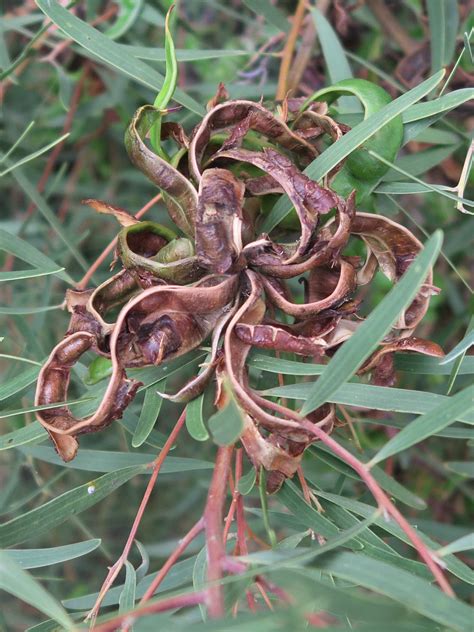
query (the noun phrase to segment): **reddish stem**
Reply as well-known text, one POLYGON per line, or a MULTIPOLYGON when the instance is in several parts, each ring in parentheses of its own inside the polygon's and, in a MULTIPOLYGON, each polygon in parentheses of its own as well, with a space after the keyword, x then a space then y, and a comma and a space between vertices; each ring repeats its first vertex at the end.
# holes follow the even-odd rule
POLYGON ((242 471, 242 459, 243 455, 242 448, 238 448, 236 451, 235 468, 235 483, 232 490, 232 501, 227 515, 225 521, 224 535, 223 538, 225 543, 228 538, 229 531, 232 524, 237 505, 238 499, 240 495, 238 488, 238 484, 241 477, 242 471))
POLYGON ((414 529, 394 505, 380 487, 370 472, 367 466, 359 460, 325 432, 308 421, 303 419, 302 425, 325 444, 346 463, 356 471, 368 487, 381 509, 394 518, 413 544, 419 555, 430 569, 437 582, 445 593, 452 597, 455 596, 453 591, 442 571, 434 560, 433 555, 414 529))
POLYGON ((211 618, 217 618, 224 615, 224 600, 222 588, 218 583, 222 576, 222 563, 226 555, 222 526, 223 518, 223 510, 226 496, 227 484, 233 450, 233 446, 225 446, 218 449, 213 476, 209 490, 204 515, 205 524, 208 567, 207 580, 212 583, 207 592, 207 601, 208 613, 211 618))
POLYGON ((136 515, 127 540, 121 555, 115 563, 110 569, 102 586, 97 599, 93 607, 87 616, 85 620, 92 620, 93 626, 103 600, 109 589, 110 589, 127 559, 135 539, 136 534, 163 463, 174 443, 185 422, 186 414, 184 410, 180 416, 161 451, 157 458, 150 465, 154 468, 136 515))
POLYGON ((147 590, 139 603, 141 605, 151 598, 169 571, 177 560, 192 541, 204 528, 204 521, 202 517, 198 521, 181 540, 176 548, 171 554, 164 564, 147 590))
POLYGON ((168 598, 154 602, 144 606, 141 606, 127 613, 114 618, 104 623, 94 627, 94 632, 111 632, 117 630, 123 624, 129 626, 133 624, 134 619, 150 614, 162 612, 168 610, 173 610, 178 608, 194 606, 204 602, 206 597, 206 591, 201 591, 188 594, 168 598))

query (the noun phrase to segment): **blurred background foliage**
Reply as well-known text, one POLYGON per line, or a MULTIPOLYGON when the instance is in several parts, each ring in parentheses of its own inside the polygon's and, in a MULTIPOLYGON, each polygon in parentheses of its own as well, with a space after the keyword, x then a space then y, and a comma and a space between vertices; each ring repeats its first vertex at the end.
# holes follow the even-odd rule
MULTIPOLYGON (((99 216, 80 203, 83 198, 100 198, 135 213, 158 192, 128 161, 122 137, 132 114, 141 104, 153 102, 158 86, 114 69, 56 29, 32 1, 4 2, 0 26, 1 111, 0 116, 0 228, 26 241, 64 269, 77 282, 118 231, 113 218, 99 216)), ((453 71, 445 92, 472 86, 472 61, 469 36, 474 23, 468 2, 422 2, 418 0, 362 1, 316 2, 323 17, 320 24, 308 14, 298 44, 295 94, 308 95, 340 78, 347 62, 354 75, 380 83, 394 98, 444 66, 453 71), (324 34, 327 30, 342 43, 346 58, 335 48, 324 51, 324 34)), ((204 107, 222 81, 233 98, 272 99, 276 91, 281 55, 297 3, 265 0, 177 0, 172 20, 179 62, 179 88, 204 107)), ((472 310, 472 294, 469 289, 474 229, 472 217, 457 210, 452 200, 434 191, 400 196, 390 184, 408 179, 393 170, 384 179, 385 192, 375 193, 370 203, 375 210, 404 224, 422 240, 439 227, 445 232, 443 255, 436 264, 434 282, 441 290, 416 334, 436 341, 448 352, 465 336, 472 310)), ((451 542, 470 533, 473 493, 469 485, 469 444, 448 435, 432 437, 386 462, 386 472, 410 491, 409 502, 398 499, 406 516, 441 544, 451 542)), ((31 406, 34 388, 32 376, 67 327, 68 315, 60 309, 66 285, 55 274, 2 283, 0 367, 4 386, 2 408, 6 412, 31 406)), ((33 572, 57 599, 72 599, 98 590, 106 569, 119 555, 144 489, 143 477, 136 477, 90 509, 28 540, 27 547, 51 547, 101 537, 101 545, 85 556, 33 572)), ((138 534, 147 552, 134 551, 132 563, 157 568, 202 511, 215 445, 183 435, 172 455, 199 459, 204 469, 163 474, 138 534)), ((156 0, 115 1, 89 0, 75 4, 74 14, 118 42, 123 58, 142 61, 164 75, 164 17, 170 4, 156 0)), ((397 160, 399 167, 423 181, 448 187, 457 186, 471 139, 474 117, 471 100, 444 114, 405 147, 397 160)), ((85 482, 94 474, 44 461, 35 442, 2 452, 0 506, 3 521, 11 519, 85 482)), ((332 457, 319 449, 305 456, 305 472, 320 489, 371 504, 370 493, 332 457)), ((352 412, 357 443, 370 455, 413 416, 375 413, 369 416, 371 423, 356 423, 360 410, 352 412)), ((130 452, 130 438, 144 400, 140 395, 122 420, 103 433, 82 437, 81 449, 130 452)), ((430 393, 447 394, 449 372, 419 371, 409 364, 399 372, 399 387, 430 393)), ((38 611, 2 594, 4 629, 20 631, 45 619, 38 611)), ((278 496, 270 500, 271 518, 279 539, 308 529, 307 522, 292 519, 278 496)), ((179 408, 164 401, 155 430, 139 451, 153 455, 179 414, 179 408)), ((265 540, 257 490, 246 499, 251 528, 265 540)), ((197 353, 197 360, 174 371, 171 365, 166 388, 173 392, 203 357, 197 353)), ((21 413, 2 419, 2 433, 9 433, 33 422, 33 413, 21 413)), ((25 269, 25 262, 11 256, 7 239, 0 252, 2 271, 25 269)), ((388 292, 382 277, 365 299, 365 313, 388 292)), ((184 107, 171 116, 190 130, 199 118, 184 107)), ((243 617, 240 630, 278 629, 263 616, 249 625, 243 617)), ((412 554, 401 541, 377 528, 373 529, 407 558, 412 554)), ((147 217, 165 224, 170 223, 163 205, 155 204, 147 217)), ((453 390, 469 385, 473 375, 460 371, 453 390)), ((275 374, 261 374, 261 388, 277 385, 275 374)), ((93 275, 94 286, 108 278, 107 264, 93 275)), ((453 580, 459 597, 468 599, 468 585, 453 580)), ((355 445, 349 427, 337 431, 342 441, 355 445)), ((337 505, 328 505, 326 517, 338 524, 337 505)), ((74 396, 81 397, 88 389, 78 379, 74 396)), ((197 538, 188 552, 195 556, 204 542, 197 538)), ((423 621, 413 618, 413 629, 445 629, 423 627, 423 621)), ((142 630, 161 621, 153 618, 136 628, 142 630)), ((312 580, 308 578, 301 590, 304 595, 312 580)), ((87 358, 78 371, 87 374, 87 358)), ((198 610, 188 620, 200 620, 198 610)), ((463 197, 471 198, 468 183, 463 197)), ((461 558, 469 563, 469 551, 461 558)))

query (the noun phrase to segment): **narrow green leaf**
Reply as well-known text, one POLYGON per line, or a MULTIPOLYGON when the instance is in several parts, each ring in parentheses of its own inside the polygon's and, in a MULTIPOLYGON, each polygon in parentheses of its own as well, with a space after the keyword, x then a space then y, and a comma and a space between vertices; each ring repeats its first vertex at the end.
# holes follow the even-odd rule
POLYGON ((466 604, 445 594, 419 577, 380 561, 362 555, 349 552, 342 552, 328 556, 317 570, 348 581, 388 597, 419 613, 428 618, 458 632, 467 632, 472 622, 472 609, 466 604))
POLYGON ((13 431, 0 436, 0 450, 9 450, 25 443, 29 443, 45 440, 48 434, 39 421, 35 421, 32 423, 13 431))
POLYGON ((471 386, 449 398, 430 412, 414 420, 395 436, 387 442, 375 456, 371 459, 369 467, 420 442, 451 424, 460 416, 470 410, 474 410, 473 402, 474 394, 474 386, 471 386))
MULTIPOLYGON (((416 374, 439 375, 450 375, 453 368, 453 364, 454 360, 444 364, 444 358, 437 358, 412 354, 396 354, 395 359, 395 365, 398 370, 416 374)), ((470 356, 463 357, 459 369, 459 374, 464 375, 474 373, 474 357, 470 356)))
POLYGON ((253 466, 247 473, 241 477, 238 483, 238 489, 239 493, 243 495, 247 495, 251 492, 255 485, 256 479, 256 470, 253 466))
MULTIPOLYGON (((474 439, 474 430, 462 427, 448 427, 448 428, 438 431, 433 435, 436 436, 456 439, 469 440, 474 439)), ((371 425, 391 427, 396 428, 401 430, 407 428, 407 423, 391 419, 371 419, 363 417, 357 417, 357 424, 366 423, 371 425)))
MULTIPOLYGON (((175 564, 157 590, 158 594, 162 592, 172 590, 185 584, 189 585, 190 579, 195 561, 197 556, 193 556, 175 564)), ((63 601, 63 605, 68 609, 77 610, 88 610, 92 608, 98 596, 98 592, 72 598, 63 601)), ((102 605, 105 607, 118 604, 120 595, 124 587, 123 584, 111 588, 106 595, 102 605)), ((147 575, 139 582, 137 582, 136 597, 138 599, 143 596, 149 586, 156 576, 156 572, 147 575)))
POLYGON ((70 239, 61 223, 44 198, 38 191, 28 177, 23 173, 22 169, 18 168, 12 174, 16 181, 40 212, 69 250, 74 258, 85 271, 89 270, 89 265, 75 245, 73 239, 70 239))
POLYGON ((208 426, 214 441, 218 445, 223 446, 233 444, 239 437, 244 429, 244 425, 242 417, 242 410, 237 404, 230 390, 231 389, 225 388, 228 395, 228 403, 221 409, 209 418, 208 422, 208 426))
POLYGON ((118 39, 128 31, 133 25, 139 16, 143 6, 143 0, 118 0, 119 11, 114 23, 103 33, 110 39, 118 39))
POLYGON ((36 381, 39 373, 39 367, 33 367, 28 369, 27 369, 20 374, 8 380, 2 384, 0 384, 0 402, 19 392, 36 381))
POLYGON ((258 16, 263 16, 269 24, 271 24, 281 32, 287 32, 290 26, 285 14, 276 6, 268 0, 243 0, 244 4, 258 16))
POLYGON ((29 364, 32 364, 36 366, 41 367, 42 366, 40 362, 19 356, 12 355, 8 354, 1 354, 0 352, 0 358, 8 359, 9 360, 18 361, 29 364))
POLYGON ((25 632, 62 632, 60 625, 51 618, 36 625, 27 628, 25 632))
MULTIPOLYGON (((114 472, 123 468, 151 464, 157 455, 134 452, 122 452, 81 449, 73 461, 64 464, 53 448, 43 446, 20 448, 23 453, 47 462, 74 469, 95 472, 114 472)), ((167 457, 161 469, 161 474, 167 474, 212 469, 213 465, 211 462, 197 459, 180 457, 167 457)))
MULTIPOLYGON (((171 5, 166 16, 165 25, 165 59, 166 63, 165 70, 165 76, 162 87, 155 98, 153 105, 158 110, 165 110, 173 95, 176 89, 178 74, 178 69, 174 43, 170 28, 170 18, 174 5, 171 5)), ((150 138, 154 151, 165 160, 169 160, 166 153, 161 147, 161 115, 150 129, 150 138)))
POLYGON ((47 312, 62 309, 62 303, 57 305, 44 306, 32 307, 0 307, 0 315, 28 315, 47 312))
POLYGON ((403 122, 405 124, 434 116, 455 108, 462 104, 471 100, 474 98, 474 88, 463 88, 427 102, 419 103, 413 105, 404 112, 402 116, 403 122))
POLYGON ((312 549, 301 552, 301 550, 278 549, 269 551, 261 551, 244 556, 239 557, 244 562, 261 564, 269 567, 265 570, 270 571, 279 568, 291 567, 305 564, 317 557, 325 554, 339 547, 343 546, 367 530, 374 521, 379 512, 375 511, 373 516, 359 522, 350 528, 333 537, 329 538, 325 544, 318 546, 314 546, 312 549))
POLYGON ((187 404, 186 411, 186 427, 191 437, 197 441, 205 441, 209 438, 209 434, 206 428, 203 417, 203 413, 204 393, 203 393, 187 404))
POLYGON ((474 550, 474 533, 471 533, 465 536, 464 536, 437 550, 437 555, 441 557, 451 554, 467 551, 474 550))
MULTIPOLYGON (((353 74, 338 36, 331 24, 326 18, 323 13, 316 8, 311 8, 311 12, 313 20, 319 40, 327 69, 331 85, 345 79, 353 78, 353 74)), ((361 110, 360 104, 355 97, 340 97, 339 102, 341 111, 357 112, 361 110)))
POLYGON ((73 281, 69 275, 63 271, 64 269, 30 244, 22 239, 0 228, 0 250, 4 251, 17 257, 29 264, 40 270, 48 271, 48 274, 57 274, 63 280, 73 285, 73 281))
MULTIPOLYGON (((431 148, 411 154, 402 156, 395 161, 394 165, 400 169, 409 173, 413 176, 417 176, 425 173, 442 162, 452 154, 459 146, 459 143, 454 145, 431 148)), ((394 169, 389 169, 382 179, 383 182, 391 182, 400 180, 400 176, 398 170, 394 169)))
POLYGON ((431 58, 431 68, 434 73, 445 66, 449 65, 453 57, 455 49, 457 32, 459 24, 459 9, 457 0, 427 0, 427 9, 431 36, 430 40, 431 58))
MULTIPOLYGON (((318 181, 353 151, 367 140, 380 129, 430 92, 437 86, 444 76, 444 71, 441 71, 416 87, 396 99, 386 106, 363 121, 326 150, 305 169, 304 173, 313 180, 318 181)), ((283 195, 261 225, 262 232, 268 233, 291 211, 291 205, 287 197, 283 195)))
MULTIPOLYGON (((305 501, 295 484, 291 481, 287 480, 278 493, 277 497, 292 514, 296 516, 301 524, 326 538, 337 536, 338 532, 338 528, 321 513, 317 511, 305 501)), ((360 545, 356 543, 356 548, 360 548, 360 545)))
POLYGON ((147 465, 130 467, 107 474, 95 480, 90 481, 58 496, 46 503, 19 516, 0 526, 0 546, 3 548, 18 544, 47 532, 64 522, 73 515, 77 515, 81 512, 93 506, 136 475, 146 473, 147 465))
MULTIPOLYGON (((372 515, 375 508, 371 505, 338 495, 332 494, 318 489, 318 496, 342 507, 355 514, 366 518, 372 515)), ((468 566, 452 555, 446 555, 443 560, 447 568, 451 573, 465 582, 473 584, 473 575, 472 571, 468 566)), ((378 518, 374 521, 377 527, 394 536, 401 541, 413 548, 413 544, 399 525, 392 520, 387 520, 384 518, 378 518)), ((417 534, 430 549, 434 551, 439 548, 439 543, 434 541, 426 535, 419 529, 417 529, 417 534)))
POLYGON ((441 194, 445 191, 447 191, 447 187, 439 185, 433 185, 420 181, 418 179, 411 181, 384 182, 378 185, 375 190, 375 193, 382 193, 388 195, 426 194, 431 192, 441 194))
POLYGON ((33 120, 28 124, 24 130, 16 139, 12 146, 8 150, 7 152, 0 157, 0 164, 6 161, 16 148, 21 144, 24 139, 35 125, 35 121, 33 120))
POLYGON ((442 196, 452 200, 459 204, 460 203, 466 206, 474 207, 474 201, 457 195, 450 192, 449 188, 447 187, 436 186, 424 181, 393 163, 387 160, 377 153, 369 149, 367 153, 400 174, 412 181, 415 182, 429 190, 437 193, 442 196))
POLYGON ((474 328, 466 334, 466 335, 445 357, 440 360, 440 364, 447 364, 451 362, 461 355, 465 353, 474 343, 474 328))
POLYGON ((360 326, 354 334, 335 354, 314 386, 300 413, 306 415, 325 403, 371 354, 396 321, 399 315, 412 301, 421 285, 424 281, 441 248, 442 240, 442 233, 438 230, 428 241, 424 249, 416 258, 398 283, 360 326))
MULTIPOLYGON (((78 18, 72 13, 63 8, 56 0, 36 0, 39 8, 63 31, 76 42, 108 65, 137 82, 151 89, 156 93, 162 87, 164 79, 162 75, 148 65, 133 56, 124 54, 121 47, 99 31, 78 18)), ((192 98, 177 89, 174 95, 176 101, 198 115, 204 115, 204 108, 192 98)))
MULTIPOLYGON (((463 369, 466 364, 470 362, 474 363, 474 356, 466 357, 467 348, 461 354, 456 357, 453 364, 450 372, 450 376, 448 385, 447 390, 447 396, 451 393, 458 375, 463 373, 463 369)), ((469 335, 469 333, 474 332, 474 317, 472 315, 467 328, 466 335, 469 335)), ((445 365, 447 369, 449 365, 445 365)), ((474 343, 474 336, 473 341, 474 343)))
MULTIPOLYGON (((125 563, 126 574, 124 586, 119 598, 119 614, 122 614, 132 610, 135 604, 136 594, 136 573, 132 564, 127 560, 125 563)), ((133 632, 133 626, 128 628, 132 632, 133 632)))
POLYGON ((60 563, 86 555, 99 547, 101 543, 101 539, 92 539, 85 541, 67 545, 50 548, 36 549, 8 549, 8 556, 14 560, 22 569, 30 569, 44 567, 60 563))
MULTIPOLYGON (((192 578, 194 590, 199 591, 205 587, 207 579, 207 549, 205 545, 196 557, 195 560, 192 571, 192 578)), ((207 616, 207 612, 205 607, 200 604, 200 609, 202 620, 206 622, 207 616)))
MULTIPOLYGON (((447 399, 445 396, 427 392, 404 389, 381 387, 366 384, 346 383, 328 397, 329 402, 371 409, 412 414, 420 414, 427 413, 447 399)), ((306 400, 313 388, 313 383, 300 383, 267 389, 261 394, 288 398, 306 400)), ((474 425, 474 416, 470 414, 462 414, 458 420, 474 425)))
POLYGON ((10 558, 6 552, 0 551, 0 589, 5 591, 21 600, 47 615, 62 625, 65 630, 73 630, 75 627, 74 623, 67 613, 51 594, 44 589, 42 585, 20 566, 14 559, 10 558))
POLYGON ((299 361, 294 361, 271 357, 260 354, 256 354, 251 357, 249 363, 252 366, 258 369, 274 373, 278 373, 292 375, 321 375, 325 368, 325 365, 312 364, 299 361))
POLYGON ((81 399, 66 401, 68 402, 57 402, 53 404, 42 405, 34 406, 29 406, 24 408, 4 411, 0 415, 0 419, 3 419, 41 410, 46 410, 61 407, 65 405, 70 406, 76 405, 82 403, 86 401, 91 398, 79 398, 81 399))
POLYGON ((451 471, 466 478, 474 479, 474 462, 451 461, 446 463, 445 462, 446 467, 451 471))
MULTIPOLYGON (((250 358, 249 365, 261 370, 276 373, 305 376, 310 375, 321 375, 325 368, 325 365, 321 365, 296 361, 275 358, 261 354, 255 354, 250 358)), ((416 374, 441 375, 449 375, 452 369, 451 363, 447 364, 441 364, 443 359, 413 354, 395 354, 395 365, 398 370, 416 374)), ((474 373, 474 357, 468 356, 464 358, 459 370, 459 374, 469 374, 474 373)))
POLYGON ((8 282, 25 279, 36 278, 49 275, 58 274, 58 275, 64 271, 64 268, 58 268, 55 270, 42 270, 38 269, 26 270, 21 270, 9 272, 0 272, 0 282, 8 282))
MULTIPOLYGON (((192 50, 180 49, 176 49, 176 57, 178 62, 188 62, 237 57, 246 57, 250 56, 254 53, 249 50, 225 49, 193 49, 192 50)), ((135 46, 122 44, 121 47, 125 54, 134 56, 140 59, 161 62, 166 60, 165 48, 161 48, 141 46, 135 46)))
POLYGON ((33 160, 45 153, 58 144, 65 140, 69 135, 69 133, 66 133, 52 142, 19 160, 4 170, 0 172, 0 178, 4 176, 15 169, 33 160))
MULTIPOLYGON (((156 421, 159 415, 163 400, 163 399, 154 389, 150 388, 145 391, 145 396, 143 405, 140 414, 139 420, 132 438, 132 446, 136 448, 140 446, 146 441, 154 427, 156 421)), ((165 389, 166 380, 164 380, 161 389, 163 393, 165 389)))
MULTIPOLYGON (((405 487, 392 477, 385 473, 383 469, 375 465, 372 471, 372 475, 382 488, 392 497, 417 510, 424 510, 427 506, 425 501, 405 487)), ((310 448, 317 458, 328 464, 330 468, 341 472, 344 476, 360 481, 360 477, 354 471, 354 470, 332 452, 328 447, 318 443, 317 446, 310 448)), ((343 446, 354 454, 354 449, 347 443, 343 446)))

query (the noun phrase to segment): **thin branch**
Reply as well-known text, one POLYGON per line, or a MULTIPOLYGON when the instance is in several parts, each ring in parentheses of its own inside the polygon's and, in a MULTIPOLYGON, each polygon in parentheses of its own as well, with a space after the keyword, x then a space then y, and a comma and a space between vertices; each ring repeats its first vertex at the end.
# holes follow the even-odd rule
POLYGON ((161 451, 156 459, 150 465, 154 468, 147 486, 122 553, 114 565, 110 568, 106 578, 100 590, 98 597, 93 607, 86 617, 86 621, 91 620, 93 626, 103 600, 120 572, 127 559, 136 536, 136 534, 163 463, 174 443, 185 422, 186 415, 185 410, 180 416, 161 451))
POLYGON ((128 626, 132 625, 134 620, 145 615, 157 613, 180 608, 194 606, 204 602, 206 595, 205 591, 197 592, 163 599, 137 608, 129 612, 109 620, 104 623, 94 627, 94 632, 111 632, 117 630, 120 626, 124 624, 128 626))
POLYGON ((430 570, 443 591, 451 597, 455 596, 451 587, 437 563, 435 553, 431 551, 425 544, 414 529, 385 494, 372 475, 367 465, 360 461, 334 439, 325 432, 307 420, 303 420, 302 424, 305 429, 310 432, 326 445, 358 474, 365 483, 384 513, 393 517, 411 541, 416 549, 419 555, 426 564, 430 570))
POLYGON ((227 541, 229 533, 237 506, 237 504, 240 494, 238 490, 238 486, 242 473, 242 466, 243 452, 241 447, 236 450, 235 469, 235 481, 232 492, 232 501, 227 515, 225 521, 225 525, 223 538, 225 543, 227 541))
POLYGON ((395 41, 406 55, 413 53, 418 47, 418 43, 414 41, 400 24, 385 2, 381 2, 380 0, 367 0, 367 5, 389 37, 395 41))
POLYGON ((303 20, 306 8, 306 0, 299 0, 295 13, 292 26, 287 39, 285 46, 283 50, 276 95, 276 100, 283 100, 287 93, 288 78, 293 54, 298 36, 303 20))
POLYGON ((224 616, 224 598, 222 588, 217 582, 222 578, 222 562, 226 556, 222 525, 223 519, 223 509, 226 497, 227 483, 231 462, 233 446, 225 446, 218 449, 214 472, 210 486, 204 514, 208 565, 208 581, 212 583, 207 592, 207 605, 209 617, 216 618, 224 616))
POLYGON ((178 545, 168 558, 146 591, 139 603, 140 606, 152 597, 163 580, 169 571, 181 555, 190 544, 204 528, 204 519, 200 518, 184 537, 180 541, 178 545))

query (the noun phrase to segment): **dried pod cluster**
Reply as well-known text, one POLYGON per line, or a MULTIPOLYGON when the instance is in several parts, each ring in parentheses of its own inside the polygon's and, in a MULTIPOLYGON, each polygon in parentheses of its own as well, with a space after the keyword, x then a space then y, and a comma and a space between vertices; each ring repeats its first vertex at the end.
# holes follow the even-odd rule
MULTIPOLYGON (((96 289, 68 292, 66 302, 72 318, 64 339, 55 347, 40 373, 35 405, 47 406, 67 401, 70 370, 84 353, 90 350, 111 359, 112 373, 100 405, 90 417, 77 419, 66 405, 39 411, 37 417, 49 433, 61 457, 67 462, 77 454, 77 435, 100 430, 121 416, 141 384, 127 377, 126 368, 157 365, 184 354, 211 339, 210 360, 202 371, 169 399, 187 403, 203 391, 215 373, 219 386, 226 378, 242 411, 245 427, 240 439, 254 465, 268 470, 268 491, 275 491, 284 479, 294 474, 306 447, 315 439, 301 428, 298 413, 260 396, 250 385, 245 362, 252 347, 299 354, 324 362, 360 325, 358 288, 371 282, 379 268, 394 284, 401 277, 422 246, 409 230, 382 216, 355 210, 355 190, 345 199, 330 188, 340 166, 328 175, 325 188, 306 176, 302 171, 323 149, 326 142, 338 140, 348 129, 328 116, 326 104, 316 102, 301 112, 302 101, 289 99, 275 113, 257 102, 228 100, 222 89, 189 139, 177 123, 162 123, 162 139, 172 139, 179 149, 170 161, 158 156, 145 142, 148 133, 162 113, 147 105, 137 111, 126 133, 126 148, 133 163, 161 189, 170 215, 180 234, 153 222, 139 222, 125 211, 96 200, 86 201, 98 211, 113 214, 122 226, 117 249, 124 268, 96 289), (285 193, 294 207, 293 222, 277 241, 258 231, 262 213, 285 193), (366 257, 345 256, 343 252, 351 236, 360 239, 365 247, 366 257), (304 284, 304 302, 295 301, 288 280, 298 277, 304 284)), ((376 384, 393 384, 394 377, 392 358, 394 351, 415 351, 431 355, 443 355, 436 344, 411 336, 425 313, 433 290, 431 276, 378 350, 359 371, 371 373, 376 384)), ((329 433, 337 422, 334 404, 326 404, 308 418, 329 433)))

